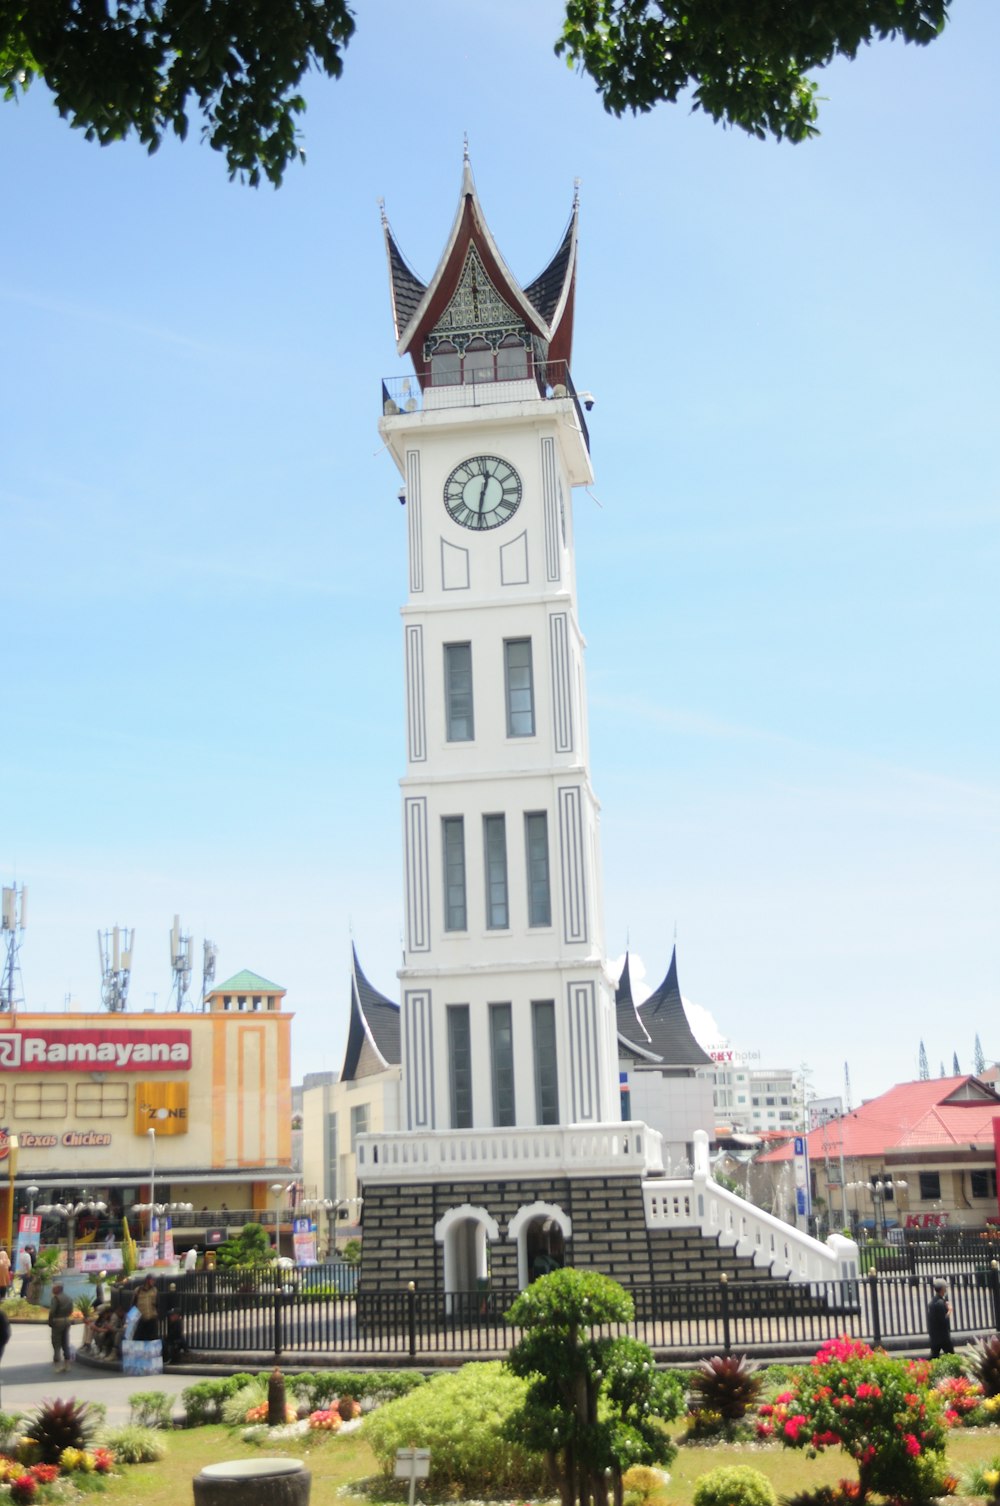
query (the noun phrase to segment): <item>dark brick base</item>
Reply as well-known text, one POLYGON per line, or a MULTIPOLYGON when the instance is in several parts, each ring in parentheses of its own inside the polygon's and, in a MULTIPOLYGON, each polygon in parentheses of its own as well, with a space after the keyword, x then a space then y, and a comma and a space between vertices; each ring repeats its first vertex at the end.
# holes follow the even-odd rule
POLYGON ((365 1292, 400 1290, 412 1281, 419 1290, 444 1290, 443 1246, 434 1239, 434 1228, 447 1210, 466 1204, 485 1209, 498 1225, 500 1238, 490 1246, 491 1284, 498 1289, 515 1289, 518 1283, 517 1241, 506 1238, 509 1223, 521 1208, 540 1201, 558 1206, 572 1221, 572 1237, 566 1241, 565 1260, 569 1266, 600 1271, 627 1286, 661 1285, 674 1281, 717 1280, 722 1270, 739 1279, 767 1278, 770 1274, 695 1230, 646 1230, 641 1178, 554 1178, 367 1185, 364 1196, 360 1289, 365 1292))

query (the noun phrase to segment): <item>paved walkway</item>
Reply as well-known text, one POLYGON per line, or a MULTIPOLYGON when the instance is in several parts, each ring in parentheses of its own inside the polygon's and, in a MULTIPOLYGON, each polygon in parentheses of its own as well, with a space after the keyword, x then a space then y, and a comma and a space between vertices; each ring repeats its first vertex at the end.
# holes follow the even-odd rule
MULTIPOLYGON (((177 1396, 198 1377, 189 1374, 170 1372, 150 1377, 129 1377, 73 1363, 68 1373, 54 1373, 49 1332, 46 1324, 11 1324, 11 1338, 0 1365, 0 1407, 7 1412, 28 1410, 43 1399, 60 1396, 100 1402, 107 1406, 109 1423, 115 1425, 129 1420, 128 1396, 140 1391, 156 1390, 177 1396)), ((72 1336, 73 1345, 83 1341, 83 1325, 73 1325, 72 1336)))

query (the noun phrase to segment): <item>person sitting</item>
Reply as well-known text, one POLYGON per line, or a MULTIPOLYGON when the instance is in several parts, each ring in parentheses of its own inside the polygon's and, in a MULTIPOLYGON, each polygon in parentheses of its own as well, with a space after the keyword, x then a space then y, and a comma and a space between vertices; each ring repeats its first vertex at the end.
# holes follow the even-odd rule
POLYGON ((158 1295, 153 1275, 147 1275, 136 1296, 135 1302, 139 1312, 139 1319, 133 1337, 138 1341, 150 1341, 158 1338, 158 1295))
POLYGON ((104 1357, 113 1358, 120 1349, 123 1325, 122 1314, 114 1308, 112 1304, 108 1304, 100 1310, 93 1324, 91 1341, 94 1352, 104 1357))

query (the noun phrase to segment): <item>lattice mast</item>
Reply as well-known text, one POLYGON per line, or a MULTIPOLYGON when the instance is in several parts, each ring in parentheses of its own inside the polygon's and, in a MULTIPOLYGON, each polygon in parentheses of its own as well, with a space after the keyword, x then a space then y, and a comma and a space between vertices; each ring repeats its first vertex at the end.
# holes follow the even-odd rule
POLYGON ((3 973, 0 982, 0 1011, 13 1012, 23 1001, 23 986, 19 958, 21 942, 26 921, 26 887, 15 885, 2 888, 2 903, 0 907, 0 936, 4 949, 3 973))
POLYGON ((107 1011, 117 1013, 126 1011, 128 994, 131 977, 134 930, 115 926, 110 930, 97 933, 102 982, 102 1001, 107 1011))
POLYGON ((170 934, 170 961, 172 976, 171 996, 176 999, 176 1010, 179 1012, 187 1006, 192 970, 192 937, 190 933, 182 934, 179 916, 175 914, 170 934))

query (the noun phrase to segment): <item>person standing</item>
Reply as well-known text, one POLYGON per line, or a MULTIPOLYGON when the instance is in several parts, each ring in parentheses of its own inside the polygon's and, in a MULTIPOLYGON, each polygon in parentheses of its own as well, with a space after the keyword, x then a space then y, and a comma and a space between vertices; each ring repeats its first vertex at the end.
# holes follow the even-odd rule
POLYGON ((954 1353, 951 1335, 951 1305, 947 1297, 947 1282, 940 1278, 933 1282, 934 1295, 928 1305, 927 1312, 928 1331, 932 1360, 940 1355, 954 1353))
POLYGON ((17 1274, 20 1279, 20 1296, 26 1300, 31 1279, 33 1267, 29 1246, 23 1246, 17 1258, 17 1274))
POLYGON ((69 1369, 70 1357, 69 1336, 73 1305, 72 1299, 65 1293, 62 1283, 54 1283, 52 1290, 52 1296, 48 1312, 48 1323, 50 1327, 53 1353, 53 1366, 56 1371, 65 1371, 69 1369))
POLYGON ((5 1245, 0 1245, 0 1303, 7 1298, 11 1281, 11 1264, 9 1254, 5 1245))
POLYGON ((139 1311, 139 1320, 135 1328, 134 1337, 137 1341, 146 1341, 155 1340, 158 1336, 158 1314, 157 1291, 154 1279, 151 1275, 147 1275, 136 1296, 136 1305, 139 1311))

